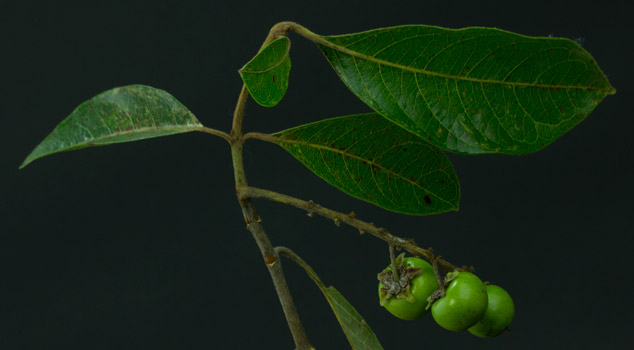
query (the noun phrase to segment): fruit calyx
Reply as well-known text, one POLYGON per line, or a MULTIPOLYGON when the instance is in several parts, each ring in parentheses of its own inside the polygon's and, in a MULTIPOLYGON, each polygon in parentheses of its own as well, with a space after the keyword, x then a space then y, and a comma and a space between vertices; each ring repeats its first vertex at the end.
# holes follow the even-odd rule
POLYGON ((398 275, 398 279, 395 280, 393 272, 389 267, 377 275, 378 280, 384 285, 380 290, 381 299, 380 304, 382 307, 390 298, 395 297, 399 299, 405 299, 412 304, 416 301, 415 297, 410 293, 410 281, 415 277, 423 273, 423 268, 405 267, 403 262, 405 253, 398 255, 396 260, 398 275))
POLYGON ((427 299, 428 303, 426 309, 431 308, 432 304, 438 300, 446 296, 446 288, 449 284, 453 280, 458 277, 459 271, 451 271, 453 272, 447 273, 444 279, 444 283, 438 287, 438 289, 433 292, 427 299))

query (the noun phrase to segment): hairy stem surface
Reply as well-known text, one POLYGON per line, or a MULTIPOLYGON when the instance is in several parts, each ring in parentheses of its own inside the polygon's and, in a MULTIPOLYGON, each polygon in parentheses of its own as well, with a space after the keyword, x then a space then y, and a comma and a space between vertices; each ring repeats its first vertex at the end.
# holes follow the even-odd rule
POLYGON ((241 194, 250 198, 263 198, 293 206, 307 211, 311 215, 316 214, 330 219, 337 224, 343 223, 356 228, 362 233, 367 232, 381 239, 394 246, 407 251, 416 256, 421 256, 432 262, 434 261, 448 272, 456 270, 467 270, 472 271, 473 267, 457 267, 440 257, 435 255, 432 249, 425 249, 416 245, 413 239, 399 237, 391 234, 384 228, 375 226, 374 224, 357 219, 354 212, 346 214, 329 209, 322 206, 311 201, 306 201, 283 194, 263 189, 252 187, 245 187, 241 189, 241 194))

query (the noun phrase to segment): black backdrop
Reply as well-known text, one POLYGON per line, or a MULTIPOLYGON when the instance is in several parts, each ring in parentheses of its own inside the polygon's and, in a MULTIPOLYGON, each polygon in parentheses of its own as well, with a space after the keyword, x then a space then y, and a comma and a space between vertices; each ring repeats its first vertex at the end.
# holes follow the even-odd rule
MULTIPOLYGON (((295 20, 319 34, 340 34, 393 25, 422 23, 454 28, 477 25, 497 27, 529 35, 581 38, 617 89, 583 123, 543 151, 523 157, 450 155, 462 184, 461 211, 429 217, 410 217, 386 212, 342 194, 318 179, 277 146, 255 141, 246 144, 247 175, 252 185, 280 191, 342 211, 355 210, 359 216, 430 247, 456 264, 474 265, 482 278, 504 286, 515 299, 517 314, 511 333, 486 341, 464 333, 451 333, 436 326, 430 316, 415 322, 397 320, 378 306, 376 273, 388 264, 387 247, 382 241, 291 208, 259 200, 255 203, 274 244, 289 246, 306 259, 327 283, 336 286, 361 313, 387 349, 412 348, 595 349, 629 349, 634 343, 631 262, 632 234, 632 83, 632 2, 567 2, 333 1, 226 1, 4 1, 0 2, 1 72, 0 99, 2 170, 0 210, 0 349, 290 349, 294 348, 268 274, 257 248, 244 226, 235 197, 229 152, 225 141, 202 134, 188 134, 53 155, 17 171, 23 158, 77 105, 105 89, 137 82, 170 91, 208 126, 228 131, 233 107, 241 85, 237 70, 254 55, 271 25, 282 20, 295 20)), ((248 103, 245 130, 271 132, 327 117, 369 111, 349 93, 311 42, 292 34, 292 71, 288 94, 277 108, 267 109, 248 103)), ((321 293, 296 265, 284 262, 290 287, 312 343, 319 349, 348 349, 348 345, 321 293)))

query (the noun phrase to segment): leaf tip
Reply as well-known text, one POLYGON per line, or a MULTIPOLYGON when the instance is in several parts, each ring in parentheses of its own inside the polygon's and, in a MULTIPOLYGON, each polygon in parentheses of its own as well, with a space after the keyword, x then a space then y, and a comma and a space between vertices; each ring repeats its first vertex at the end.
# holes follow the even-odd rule
POLYGON ((18 169, 20 170, 24 168, 38 158, 39 157, 35 157, 31 154, 29 154, 23 161, 19 167, 18 169))
POLYGON ((609 92, 608 90, 608 95, 615 95, 617 91, 613 86, 611 86, 609 92))

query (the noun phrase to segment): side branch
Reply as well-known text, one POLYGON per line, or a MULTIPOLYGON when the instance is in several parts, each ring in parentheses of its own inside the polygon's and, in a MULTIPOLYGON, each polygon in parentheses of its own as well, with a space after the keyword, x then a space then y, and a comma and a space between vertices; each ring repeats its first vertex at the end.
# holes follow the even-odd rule
POLYGON ((201 127, 203 128, 197 129, 197 131, 210 134, 213 135, 218 136, 224 139, 231 144, 232 142, 232 138, 226 133, 222 131, 206 127, 201 127))
POLYGON ((311 201, 306 201, 283 194, 263 189, 252 187, 245 187, 240 189, 240 195, 251 198, 263 198, 293 206, 307 211, 309 216, 316 214, 333 220, 336 225, 343 223, 358 229, 361 234, 367 232, 393 245, 398 248, 405 250, 414 255, 423 257, 430 261, 434 261, 448 272, 456 270, 472 270, 472 268, 462 267, 457 267, 442 258, 435 255, 431 248, 427 249, 422 248, 416 245, 413 239, 403 238, 393 235, 384 228, 375 226, 374 224, 357 219, 354 212, 347 214, 341 213, 324 207, 311 201))
POLYGON ((280 139, 272 135, 268 134, 261 133, 255 132, 250 132, 243 135, 243 140, 245 141, 250 138, 257 139, 268 142, 275 143, 279 141, 280 139))

